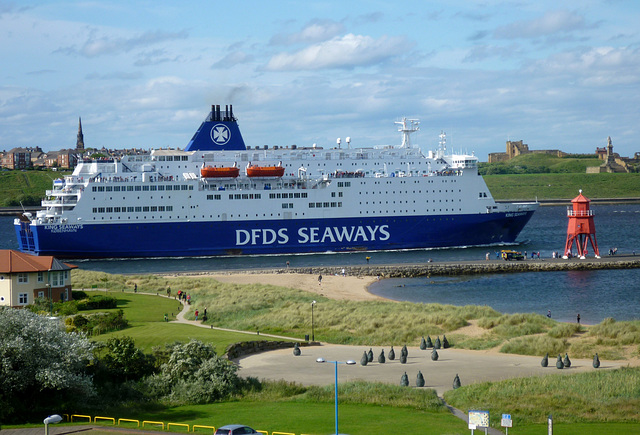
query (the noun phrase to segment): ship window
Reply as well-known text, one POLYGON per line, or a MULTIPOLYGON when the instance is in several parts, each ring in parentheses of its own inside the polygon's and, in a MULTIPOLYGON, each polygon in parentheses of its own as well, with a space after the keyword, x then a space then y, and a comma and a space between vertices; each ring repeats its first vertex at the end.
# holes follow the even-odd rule
POLYGON ((157 186, 153 185, 151 186, 149 186, 151 191, 157 191, 157 186))
POLYGON ((336 207, 337 205, 337 203, 335 202, 331 202, 331 207, 336 207))
POLYGON ((104 186, 98 186, 98 192, 103 192, 105 190, 104 186))
POLYGON ((138 206, 135 207, 135 212, 142 212, 142 207, 138 206))
POLYGON ((315 208, 315 203, 309 203, 309 208, 315 208))
POLYGON ((97 191, 97 187, 96 186, 92 186, 92 191, 95 192, 97 191))
POLYGON ((105 191, 110 192, 113 190, 112 187, 113 186, 106 186, 105 189, 105 191))
POLYGON ((158 207, 156 206, 151 206, 151 210, 149 211, 153 212, 157 212, 158 211, 158 207))
POLYGON ((150 190, 150 186, 144 185, 146 186, 142 186, 142 190, 144 191, 148 191, 150 190))
POLYGON ((188 190, 193 190, 193 185, 189 185, 188 188, 188 190))
POLYGON ((172 190, 172 186, 171 185, 167 185, 166 188, 167 191, 171 191, 172 190))
POLYGON ((106 210, 107 213, 113 213, 113 207, 107 207, 106 210))
POLYGON ((302 193, 302 198, 307 198, 307 193, 302 193))
POLYGON ((103 213, 105 212, 105 208, 103 207, 98 207, 98 213, 103 213))
POLYGON ((131 191, 135 190, 133 188, 133 186, 127 186, 127 191, 131 191))
POLYGON ((323 207, 329 207, 330 205, 330 203, 328 202, 324 202, 323 205, 323 207))
POLYGON ((188 186, 186 185, 181 185, 181 190, 188 190, 188 186))
POLYGON ((276 194, 274 193, 270 193, 269 196, 270 199, 274 199, 276 198, 276 194))
POLYGON ((331 192, 331 197, 335 197, 336 196, 336 192, 331 192))
POLYGON ((93 213, 96 213, 97 212, 97 208, 95 207, 92 209, 93 213))
POLYGON ((136 185, 135 187, 134 185, 134 190, 136 191, 140 191, 142 190, 142 186, 136 185))
POLYGON ((221 199, 221 195, 220 194, 216 194, 215 196, 214 194, 214 198, 217 200, 220 200, 221 199))
POLYGON ((342 202, 338 202, 338 207, 342 207, 342 202))
POLYGON ((181 160, 184 161, 188 161, 188 156, 182 156, 181 160))
POLYGON ((173 210, 173 206, 168 206, 166 207, 167 211, 171 211, 173 210))
POLYGON ((119 207, 114 207, 113 210, 115 213, 119 213, 121 212, 121 208, 119 207))
POLYGON ((173 156, 166 156, 166 161, 173 161, 173 156))
POLYGON ((320 208, 322 207, 322 203, 321 202, 317 202, 316 204, 316 208, 320 208))
POLYGON ((134 207, 127 207, 127 212, 130 213, 134 212, 134 207))
POLYGON ((163 191, 165 190, 165 186, 163 185, 158 185, 157 188, 158 191, 163 191))
POLYGON ((114 186, 113 189, 114 192, 119 192, 121 189, 121 187, 119 186, 114 186))
POLYGON ((207 200, 212 200, 214 199, 214 195, 207 195, 207 200))
POLYGON ((247 194, 242 194, 242 199, 249 199, 249 195, 247 194))
POLYGON ((294 198, 300 198, 300 193, 295 193, 294 196, 294 198))
POLYGON ((164 161, 166 160, 165 157, 166 156, 159 156, 158 159, 160 161, 164 161))

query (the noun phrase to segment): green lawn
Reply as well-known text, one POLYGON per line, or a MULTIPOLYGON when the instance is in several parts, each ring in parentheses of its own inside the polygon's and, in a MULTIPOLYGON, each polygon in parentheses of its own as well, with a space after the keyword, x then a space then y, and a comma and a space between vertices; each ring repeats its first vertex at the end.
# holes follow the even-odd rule
MULTIPOLYGON (((149 353, 154 346, 161 346, 178 341, 184 342, 193 339, 212 344, 218 354, 224 354, 228 345, 242 341, 265 340, 281 340, 253 334, 230 332, 198 327, 190 325, 164 321, 164 313, 168 314, 169 319, 173 320, 182 308, 177 300, 151 294, 95 291, 86 292, 90 295, 96 294, 112 296, 118 298, 118 309, 122 309, 130 325, 127 329, 108 333, 92 337, 92 340, 100 342, 105 341, 112 337, 128 336, 134 339, 136 346, 149 353)), ((88 313, 107 310, 83 311, 82 313, 88 313)))

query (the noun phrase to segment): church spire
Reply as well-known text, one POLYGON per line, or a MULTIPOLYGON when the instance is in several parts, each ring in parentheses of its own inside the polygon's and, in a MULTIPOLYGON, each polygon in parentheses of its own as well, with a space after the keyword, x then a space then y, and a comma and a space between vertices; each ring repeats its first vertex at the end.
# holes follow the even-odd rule
POLYGON ((79 116, 79 125, 78 129, 77 138, 76 149, 79 150, 84 150, 84 142, 82 128, 81 119, 79 116))

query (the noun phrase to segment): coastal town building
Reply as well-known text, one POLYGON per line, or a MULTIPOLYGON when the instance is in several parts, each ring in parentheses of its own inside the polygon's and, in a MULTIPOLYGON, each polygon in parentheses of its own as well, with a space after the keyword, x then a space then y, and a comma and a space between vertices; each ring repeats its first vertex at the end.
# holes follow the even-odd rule
POLYGON ((55 302, 72 300, 70 271, 78 266, 64 263, 51 256, 35 256, 12 250, 0 250, 0 306, 6 306, 19 308, 33 303, 36 298, 42 298, 49 299, 55 302))

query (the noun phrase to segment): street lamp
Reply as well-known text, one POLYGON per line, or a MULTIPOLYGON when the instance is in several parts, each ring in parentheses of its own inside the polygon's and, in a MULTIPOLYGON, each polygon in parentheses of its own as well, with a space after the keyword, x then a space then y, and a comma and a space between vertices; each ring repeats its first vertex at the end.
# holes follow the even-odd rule
POLYGON ((49 435, 49 429, 48 425, 51 424, 60 423, 58 422, 62 421, 62 417, 60 415, 54 414, 44 419, 43 422, 45 425, 45 435, 49 435))
POLYGON ((314 299, 311 304, 312 314, 312 335, 312 342, 316 341, 315 340, 314 329, 314 307, 316 303, 316 302, 314 299))
POLYGON ((346 362, 334 361, 328 361, 321 357, 316 360, 317 363, 331 363, 335 364, 335 434, 337 435, 339 434, 338 427, 338 364, 356 365, 356 362, 352 360, 347 360, 346 362))

